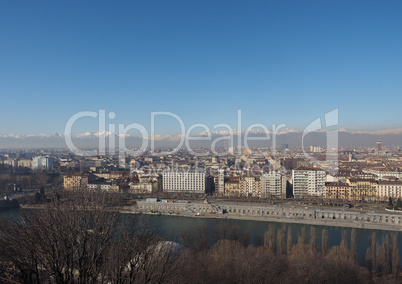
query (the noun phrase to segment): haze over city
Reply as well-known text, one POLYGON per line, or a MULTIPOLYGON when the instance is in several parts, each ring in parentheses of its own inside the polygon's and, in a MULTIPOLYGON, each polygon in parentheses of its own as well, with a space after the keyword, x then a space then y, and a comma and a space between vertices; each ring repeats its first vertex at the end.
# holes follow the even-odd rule
POLYGON ((98 283, 102 284, 185 283, 402 283, 402 132, 402 1, 343 1, 302 0, 210 1, 173 0, 125 1, 48 1, 0 1, 0 89, 2 108, 0 112, 0 283, 98 283))

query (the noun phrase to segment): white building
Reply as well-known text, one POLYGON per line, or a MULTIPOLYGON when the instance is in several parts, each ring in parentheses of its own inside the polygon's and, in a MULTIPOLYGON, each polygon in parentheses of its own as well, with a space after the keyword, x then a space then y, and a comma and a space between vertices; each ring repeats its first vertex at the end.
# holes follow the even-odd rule
POLYGON ((53 166, 53 162, 51 158, 47 156, 34 156, 32 162, 32 169, 35 170, 48 170, 52 168, 53 166))
POLYGON ((3 163, 4 165, 8 165, 12 167, 17 167, 18 165, 18 161, 15 159, 7 158, 9 159, 4 160, 3 163))
POLYGON ((300 197, 309 195, 312 196, 316 196, 325 197, 325 188, 326 172, 319 168, 310 168, 300 167, 292 171, 293 191, 294 197, 300 197))
POLYGON ((261 177, 256 177, 252 175, 248 176, 241 177, 240 182, 240 195, 248 197, 249 196, 257 197, 261 197, 260 178, 261 177))
POLYGON ((286 198, 286 176, 278 172, 269 172, 271 173, 263 174, 261 177, 261 194, 263 198, 269 197, 272 196, 280 198, 286 198))
POLYGON ((203 171, 181 171, 173 170, 171 171, 165 171, 162 173, 163 183, 163 191, 168 192, 188 192, 201 193, 205 193, 206 189, 206 173, 203 171))
POLYGON ((87 185, 88 189, 93 190, 98 190, 105 191, 109 192, 111 189, 111 184, 109 183, 102 183, 104 184, 98 183, 92 183, 87 185))
POLYGON ((321 146, 317 146, 313 145, 315 146, 310 146, 310 152, 314 153, 318 153, 322 152, 322 148, 321 146))
POLYGON ((402 198, 402 182, 400 181, 378 181, 377 188, 377 196, 378 198, 387 200, 389 197, 396 198, 402 198))
POLYGON ((153 187, 152 183, 148 182, 144 183, 130 183, 130 193, 152 193, 153 189, 153 187))
POLYGON ((377 176, 377 179, 381 180, 382 179, 385 177, 394 177, 400 179, 402 179, 402 171, 400 170, 384 170, 366 169, 361 170, 365 173, 367 173, 372 174, 377 176))

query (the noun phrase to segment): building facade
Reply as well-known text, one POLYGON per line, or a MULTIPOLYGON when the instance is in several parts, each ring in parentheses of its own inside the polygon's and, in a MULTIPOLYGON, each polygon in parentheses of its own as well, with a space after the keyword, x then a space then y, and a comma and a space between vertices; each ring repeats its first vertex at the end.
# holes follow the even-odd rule
POLYGON ((32 169, 35 170, 48 170, 52 168, 53 166, 53 162, 51 158, 47 156, 34 156, 32 160, 32 169))
POLYGON ((312 196, 325 197, 325 188, 326 172, 319 168, 309 168, 301 167, 293 170, 292 171, 293 191, 294 197, 312 196))
POLYGON ((346 180, 346 183, 350 185, 351 192, 350 193, 350 199, 355 200, 363 200, 361 201, 370 200, 374 200, 376 199, 377 183, 375 180, 371 179, 365 179, 351 178, 346 180))
POLYGON ((327 182, 325 185, 325 198, 327 199, 340 200, 349 200, 350 198, 350 187, 347 183, 335 182, 327 182))
POLYGON ((109 183, 88 183, 87 188, 91 190, 97 190, 110 192, 111 190, 111 184, 109 183))
POLYGON ((273 197, 282 198, 286 198, 286 177, 280 173, 278 172, 269 172, 271 173, 263 174, 261 177, 261 197, 266 198, 273 197))
POLYGON ((19 159, 17 163, 18 167, 27 168, 32 168, 32 159, 19 159))
POLYGON ((151 194, 153 190, 153 184, 150 182, 145 182, 141 183, 130 183, 129 186, 129 191, 130 193, 151 194))
POLYGON ((206 193, 206 173, 203 171, 165 171, 162 173, 163 183, 162 187, 164 192, 183 192, 202 193, 206 193))
POLYGON ((261 196, 260 177, 249 176, 245 176, 240 178, 240 195, 246 197, 252 196, 253 197, 259 197, 261 196))
POLYGON ((230 177, 225 183, 225 196, 235 197, 239 197, 240 195, 240 178, 236 177, 230 177))
POLYGON ((88 186, 89 179, 89 175, 85 174, 77 173, 69 176, 64 176, 63 181, 63 185, 65 190, 73 190, 87 188, 88 186))
POLYGON ((378 181, 377 186, 377 198, 384 200, 386 200, 390 198, 388 197, 395 198, 402 198, 402 182, 400 181, 378 181))
POLYGON ((402 179, 402 171, 399 169, 392 169, 394 170, 388 169, 363 169, 363 172, 375 175, 379 180, 383 179, 385 177, 394 177, 398 179, 402 179))
POLYGON ((218 169, 215 178, 215 193, 221 196, 225 194, 225 170, 223 169, 218 169))

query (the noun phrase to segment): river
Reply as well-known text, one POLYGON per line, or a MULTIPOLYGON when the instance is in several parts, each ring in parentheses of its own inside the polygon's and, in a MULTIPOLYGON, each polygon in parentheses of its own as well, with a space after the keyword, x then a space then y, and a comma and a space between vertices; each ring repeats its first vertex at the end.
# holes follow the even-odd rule
MULTIPOLYGON (((210 234, 210 243, 212 244, 214 239, 213 236, 214 229, 222 223, 226 223, 231 226, 239 226, 242 233, 247 233, 251 244, 256 246, 270 226, 274 227, 276 231, 284 226, 287 231, 290 226, 292 233, 293 242, 297 242, 297 235, 301 233, 302 227, 305 227, 306 233, 306 241, 310 241, 310 233, 311 227, 315 227, 316 240, 318 249, 321 249, 321 235, 324 228, 328 230, 329 240, 329 247, 335 246, 341 244, 342 232, 346 229, 348 240, 348 244, 350 248, 350 237, 352 228, 336 227, 330 226, 310 225, 274 222, 222 219, 197 218, 163 215, 147 215, 153 225, 169 240, 179 242, 179 233, 185 229, 194 229, 200 226, 208 226, 210 234)), ((374 231, 376 234, 376 240, 381 242, 382 238, 385 234, 391 235, 391 231, 364 229, 356 228, 357 235, 358 253, 359 263, 362 264, 364 259, 369 239, 374 231)), ((395 232, 398 236, 399 249, 400 253, 400 259, 402 259, 402 232, 395 232)))
MULTIPOLYGON (((274 226, 276 233, 279 228, 291 228, 293 242, 297 242, 297 235, 301 233, 302 227, 305 227, 306 233, 306 241, 310 241, 310 231, 313 226, 315 227, 316 240, 318 249, 321 249, 321 233, 324 228, 328 230, 329 240, 329 247, 335 246, 340 244, 343 230, 347 230, 348 244, 350 248, 350 237, 352 228, 315 225, 310 225, 286 223, 274 222, 225 219, 201 218, 184 217, 180 216, 158 215, 144 215, 150 225, 159 231, 159 233, 171 241, 180 242, 179 235, 183 230, 196 230, 197 227, 208 226, 209 230, 209 240, 211 245, 214 241, 214 232, 215 228, 226 222, 230 226, 238 226, 241 232, 248 234, 250 243, 255 246, 260 242, 270 226, 274 226)), ((402 261, 402 232, 395 232, 379 230, 366 229, 356 228, 357 236, 359 264, 363 264, 364 258, 368 244, 369 238, 374 231, 376 234, 376 240, 381 242, 384 235, 395 233, 398 235, 398 239, 400 258, 402 261)), ((19 214, 19 209, 13 209, 1 213, 0 216, 11 218, 19 214)))

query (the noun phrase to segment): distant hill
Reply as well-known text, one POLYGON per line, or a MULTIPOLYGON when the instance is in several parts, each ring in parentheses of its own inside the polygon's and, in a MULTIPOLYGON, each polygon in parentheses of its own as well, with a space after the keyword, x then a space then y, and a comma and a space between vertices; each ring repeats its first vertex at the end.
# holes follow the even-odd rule
MULTIPOLYGON (((338 143, 340 147, 356 147, 360 146, 367 147, 374 147, 380 138, 384 146, 394 145, 398 145, 402 144, 402 129, 390 129, 392 130, 369 131, 356 131, 338 130, 338 143)), ((67 148, 64 135, 59 133, 54 134, 13 135, 0 135, 0 148, 67 148)), ((302 139, 303 131, 291 129, 286 129, 277 134, 276 139, 276 146, 280 148, 282 144, 287 144, 291 147, 300 147, 302 144, 302 139)), ((72 136, 72 140, 75 146, 79 148, 98 148, 99 134, 94 132, 78 134, 72 136)), ((327 132, 311 132, 305 136, 304 141, 305 146, 315 145, 320 146, 326 146, 327 140, 327 132)), ((154 140, 155 147, 176 147, 180 141, 180 136, 165 135, 167 136, 157 135, 154 140)), ((190 141, 190 147, 209 147, 214 139, 221 138, 216 146, 221 147, 227 144, 222 138, 228 133, 222 132, 212 132, 211 141, 190 141)), ((268 147, 272 146, 272 135, 268 135, 269 139, 255 141, 249 140, 249 147, 268 147)), ((143 140, 139 137, 133 136, 124 137, 127 147, 140 147, 143 140)), ((249 132, 249 137, 266 137, 267 135, 261 131, 249 132)), ((239 133, 235 133, 233 142, 236 147, 239 133)), ((109 136, 106 133, 106 145, 108 145, 109 136)), ((199 137, 206 137, 205 133, 201 133, 199 137)), ((118 145, 119 137, 116 137, 116 145, 118 145)), ((151 144, 148 137, 146 143, 151 144)), ((241 137, 244 138, 244 131, 241 137)))

